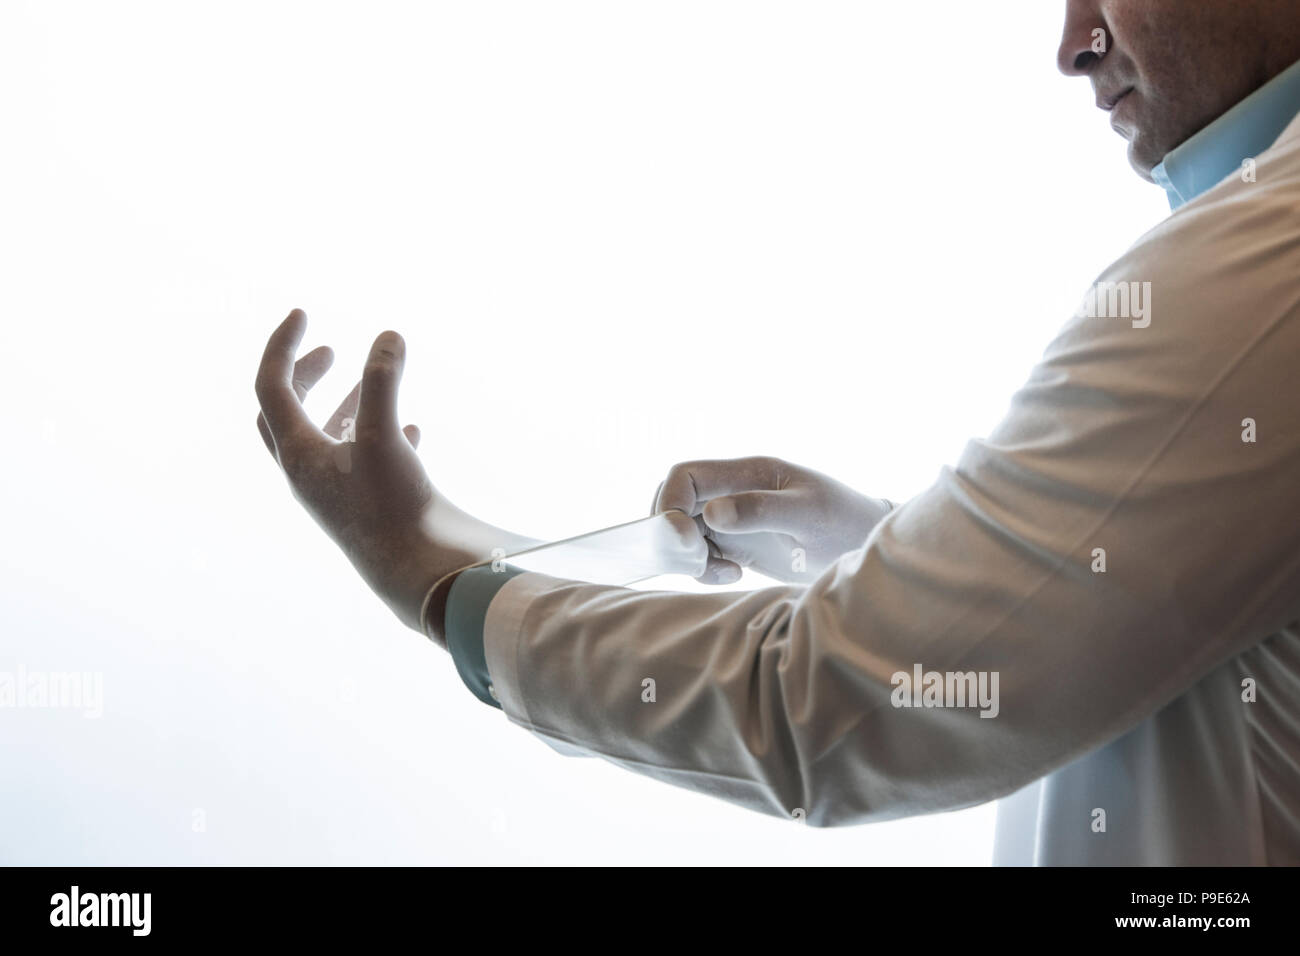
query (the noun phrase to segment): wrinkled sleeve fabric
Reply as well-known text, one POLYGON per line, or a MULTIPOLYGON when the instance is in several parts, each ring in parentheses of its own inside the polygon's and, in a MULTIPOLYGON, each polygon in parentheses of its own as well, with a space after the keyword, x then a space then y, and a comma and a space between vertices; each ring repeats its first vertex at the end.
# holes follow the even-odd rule
MULTIPOLYGON (((669 783, 816 825, 852 824, 960 808, 1002 797, 1114 739, 1169 702, 1217 665, 1300 616, 1300 404, 1293 370, 1300 351, 1300 178, 1268 180, 1263 160, 1258 191, 1229 202, 1195 205, 1166 220, 1098 279, 1147 289, 1148 323, 1122 316, 1075 316, 1060 330, 990 436, 972 442, 931 487, 888 514, 860 549, 844 556, 814 583, 739 593, 697 594, 634 591, 524 573, 507 580, 489 601, 483 626, 484 658, 499 701, 510 720, 545 738, 669 783), (999 699, 995 718, 972 707, 896 707, 894 674, 924 671, 997 674, 999 699)), ((853 423, 829 408, 821 422, 851 435, 853 423)))

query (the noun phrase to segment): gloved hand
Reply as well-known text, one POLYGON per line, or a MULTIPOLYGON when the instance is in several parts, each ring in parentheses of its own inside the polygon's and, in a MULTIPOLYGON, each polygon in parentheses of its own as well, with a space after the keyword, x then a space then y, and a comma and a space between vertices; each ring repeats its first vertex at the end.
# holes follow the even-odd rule
POLYGON ((811 581, 840 556, 861 546, 874 526, 894 507, 889 501, 865 496, 826 475, 770 457, 763 456, 724 460, 691 461, 674 465, 656 493, 652 514, 675 508, 695 517, 700 531, 710 544, 710 557, 704 574, 696 579, 703 583, 726 584, 738 580, 745 566, 785 583, 805 583, 811 581))
MULTIPOLYGON (((420 608, 432 585, 450 572, 490 557, 495 547, 514 552, 537 542, 482 522, 455 506, 433 486, 416 452, 420 432, 413 426, 400 427, 397 416, 397 395, 405 358, 405 343, 396 332, 383 332, 373 344, 360 381, 322 430, 311 422, 300 402, 333 363, 333 351, 322 345, 294 363, 294 357, 307 325, 305 313, 294 309, 269 339, 257 377, 256 390, 261 409, 257 424, 267 447, 287 477, 294 496, 338 545, 373 590, 407 626, 424 631, 420 608)), ((440 640, 434 618, 432 638, 440 640)))

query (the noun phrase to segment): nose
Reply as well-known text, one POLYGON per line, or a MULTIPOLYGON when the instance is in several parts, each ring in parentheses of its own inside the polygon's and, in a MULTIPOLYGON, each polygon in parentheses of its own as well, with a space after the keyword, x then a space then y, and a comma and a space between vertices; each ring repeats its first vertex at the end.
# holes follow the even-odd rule
POLYGON ((1060 72, 1068 76, 1086 76, 1109 49, 1112 38, 1099 8, 1099 0, 1067 0, 1065 20, 1061 41, 1057 55, 1057 65, 1060 72))

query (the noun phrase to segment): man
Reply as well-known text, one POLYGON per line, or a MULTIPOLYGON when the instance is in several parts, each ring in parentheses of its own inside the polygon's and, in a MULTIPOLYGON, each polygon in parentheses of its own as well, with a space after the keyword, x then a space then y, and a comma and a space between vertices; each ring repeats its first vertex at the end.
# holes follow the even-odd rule
POLYGON ((257 382, 263 436, 300 499, 402 621, 446 645, 474 694, 564 750, 595 754, 655 778, 817 825, 868 822, 1007 799, 1000 808, 997 861, 1011 863, 1300 864, 1300 414, 1291 372, 1300 342, 1300 12, 1282 0, 1069 0, 1059 60, 1063 72, 1089 78, 1140 175, 1165 187, 1175 212, 1104 272, 1082 307, 1061 329, 989 438, 974 441, 932 487, 897 507, 773 458, 688 463, 672 469, 656 496, 656 510, 696 515, 715 550, 703 579, 729 581, 748 565, 789 583, 748 593, 681 594, 631 591, 504 569, 452 572, 518 540, 459 511, 432 487, 414 451, 419 431, 399 428, 394 404, 404 358, 402 339, 388 331, 375 340, 359 387, 321 432, 306 418, 299 401, 331 363, 325 348, 293 361, 306 316, 295 310, 270 338, 257 382), (346 419, 355 418, 355 441, 338 441, 346 419))

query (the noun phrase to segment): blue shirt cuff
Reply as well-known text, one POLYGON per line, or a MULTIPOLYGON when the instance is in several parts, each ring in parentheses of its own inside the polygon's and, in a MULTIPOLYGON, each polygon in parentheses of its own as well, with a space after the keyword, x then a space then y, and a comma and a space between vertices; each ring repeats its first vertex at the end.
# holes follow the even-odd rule
POLYGON ((444 616, 444 631, 448 649, 462 681, 479 700, 499 709, 500 705, 491 694, 491 680, 486 661, 484 645, 484 632, 487 610, 494 596, 508 580, 522 573, 522 569, 506 565, 498 571, 487 565, 471 568, 456 576, 449 591, 444 616))

